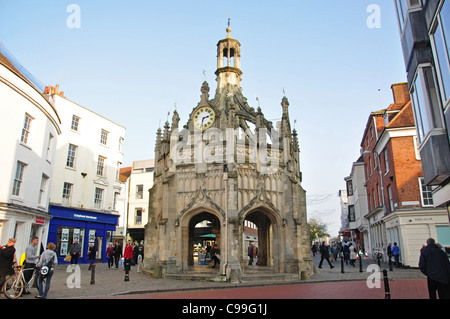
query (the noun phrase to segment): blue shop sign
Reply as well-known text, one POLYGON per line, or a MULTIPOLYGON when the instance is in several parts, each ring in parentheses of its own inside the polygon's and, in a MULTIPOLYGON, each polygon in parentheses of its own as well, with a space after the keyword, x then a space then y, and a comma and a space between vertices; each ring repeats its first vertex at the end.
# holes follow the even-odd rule
POLYGON ((115 214, 96 212, 64 207, 56 206, 52 205, 50 209, 52 216, 57 218, 82 221, 99 223, 106 224, 116 225, 118 220, 119 216, 115 214))

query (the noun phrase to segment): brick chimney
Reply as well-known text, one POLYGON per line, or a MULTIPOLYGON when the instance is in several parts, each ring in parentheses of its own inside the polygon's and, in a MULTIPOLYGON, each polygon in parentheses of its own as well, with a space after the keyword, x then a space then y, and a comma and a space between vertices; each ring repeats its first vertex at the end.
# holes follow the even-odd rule
POLYGON ((46 86, 45 89, 44 94, 48 94, 53 95, 55 94, 60 96, 63 97, 64 97, 64 92, 59 92, 59 84, 56 84, 56 87, 50 86, 46 86))
POLYGON ((409 102, 410 100, 410 96, 408 87, 408 83, 404 82, 406 83, 399 83, 391 85, 391 89, 393 93, 394 103, 398 103, 405 104, 409 102))

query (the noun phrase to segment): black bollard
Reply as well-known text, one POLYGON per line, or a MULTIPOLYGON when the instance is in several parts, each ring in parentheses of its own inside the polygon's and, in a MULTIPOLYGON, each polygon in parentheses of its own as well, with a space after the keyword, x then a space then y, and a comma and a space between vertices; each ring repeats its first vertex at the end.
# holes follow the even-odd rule
POLYGON ((359 255, 359 272, 363 272, 362 261, 362 256, 364 255, 360 254, 359 255))
POLYGON ((124 265, 125 267, 125 276, 124 281, 129 281, 129 277, 130 263, 130 259, 125 259, 124 265))
POLYGON ((95 284, 95 269, 96 265, 94 263, 91 267, 91 279, 90 284, 93 285, 95 284))
POLYGON ((341 253, 341 273, 345 273, 344 268, 344 255, 345 254, 341 253))
POLYGON ((383 269, 384 284, 385 288, 385 299, 391 299, 391 297, 389 285, 387 274, 387 270, 385 269, 383 269))

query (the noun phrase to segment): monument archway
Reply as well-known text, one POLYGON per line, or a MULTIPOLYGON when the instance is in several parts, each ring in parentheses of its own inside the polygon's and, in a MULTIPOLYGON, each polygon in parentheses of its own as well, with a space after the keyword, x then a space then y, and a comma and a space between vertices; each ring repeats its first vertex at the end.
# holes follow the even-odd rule
POLYGON ((188 266, 194 266, 194 261, 195 245, 202 244, 207 241, 214 242, 218 245, 220 250, 221 244, 221 223, 219 217, 212 212, 200 210, 186 218, 186 231, 182 240, 185 244, 183 246, 183 255, 188 266), (199 227, 199 224, 203 224, 205 227, 199 227))
POLYGON ((245 271, 245 258, 248 245, 244 245, 244 220, 248 220, 258 226, 259 265, 273 268, 273 272, 295 274, 299 279, 302 272, 312 274, 313 264, 309 254, 308 232, 306 214, 306 191, 301 187, 300 152, 297 131, 290 126, 289 103, 286 95, 281 98, 281 121, 275 124, 268 120, 259 106, 252 107, 244 95, 240 84, 242 79, 240 42, 231 36, 231 28, 227 28, 227 36, 217 43, 216 89, 214 98, 210 98, 210 88, 206 81, 202 83, 200 102, 192 110, 183 126, 178 111, 174 110, 171 124, 168 118, 163 128, 158 128, 156 133, 155 152, 154 184, 150 191, 148 215, 150 220, 145 227, 145 268, 151 271, 161 269, 160 273, 165 276, 175 274, 188 273, 190 266, 194 265, 194 245, 196 238, 196 224, 206 220, 219 247, 221 259, 219 272, 227 281, 240 282, 245 271), (245 130, 245 136, 239 133, 245 130), (223 61, 226 54, 226 65, 223 61))
MULTIPOLYGON (((258 253, 256 265, 259 266, 267 266, 272 267, 276 270, 278 270, 281 250, 280 250, 278 237, 280 236, 280 231, 278 228, 280 224, 274 214, 265 209, 260 208, 252 211, 245 215, 244 221, 242 225, 243 232, 244 234, 244 228, 245 220, 249 221, 256 225, 258 242, 257 241, 258 253)), ((248 245, 243 245, 243 255, 247 257, 248 245)))

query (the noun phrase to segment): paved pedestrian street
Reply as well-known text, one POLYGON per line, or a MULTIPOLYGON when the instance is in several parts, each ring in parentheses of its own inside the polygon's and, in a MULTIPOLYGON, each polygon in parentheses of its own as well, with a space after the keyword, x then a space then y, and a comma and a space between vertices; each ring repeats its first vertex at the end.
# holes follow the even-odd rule
MULTIPOLYGON (((321 268, 308 280, 289 282, 266 282, 234 283, 188 280, 156 279, 137 271, 137 267, 132 267, 129 277, 129 281, 124 281, 125 275, 123 268, 109 270, 106 264, 97 264, 95 272, 95 282, 91 284, 92 272, 88 270, 88 265, 78 265, 81 272, 79 284, 75 279, 75 272, 67 272, 67 265, 58 265, 52 280, 48 299, 103 299, 107 298, 124 299, 222 299, 226 298, 237 299, 327 299, 384 299, 385 291, 382 273, 375 272, 369 268, 376 264, 372 259, 364 259, 361 273, 358 260, 355 267, 344 265, 344 273, 341 272, 341 264, 340 260, 333 262, 334 268, 331 270, 326 260, 321 268), (375 279, 380 280, 378 288, 368 288, 368 277, 371 284, 375 285, 375 279)), ((388 264, 382 263, 380 269, 387 269, 390 290, 392 299, 427 299, 426 278, 418 269, 393 268, 390 272, 388 264)), ((24 295, 21 299, 35 299, 38 290, 33 288, 31 295, 24 295)), ((320 260, 320 256, 314 256, 313 261, 317 267, 320 260)))

